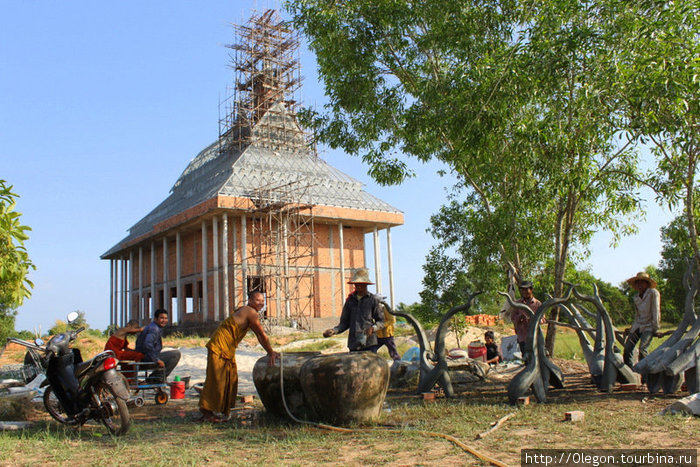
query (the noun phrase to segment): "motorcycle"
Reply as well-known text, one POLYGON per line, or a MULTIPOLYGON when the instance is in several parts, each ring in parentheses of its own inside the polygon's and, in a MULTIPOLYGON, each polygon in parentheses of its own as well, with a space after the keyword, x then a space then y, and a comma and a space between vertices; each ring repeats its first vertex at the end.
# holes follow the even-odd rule
MULTIPOLYGON (((22 345, 42 355, 40 364, 45 370, 46 380, 40 385, 45 388, 43 396, 43 403, 50 416, 62 424, 73 426, 81 426, 91 419, 102 422, 113 435, 125 434, 131 422, 127 404, 130 395, 128 383, 122 374, 116 370, 118 361, 111 350, 101 352, 89 360, 83 362, 79 351, 70 345, 85 328, 82 327, 75 331, 71 330, 55 335, 45 345, 42 339, 35 339, 34 344, 14 338, 7 340, 22 345)), ((79 313, 73 312, 68 315, 68 323, 75 321, 79 313)))

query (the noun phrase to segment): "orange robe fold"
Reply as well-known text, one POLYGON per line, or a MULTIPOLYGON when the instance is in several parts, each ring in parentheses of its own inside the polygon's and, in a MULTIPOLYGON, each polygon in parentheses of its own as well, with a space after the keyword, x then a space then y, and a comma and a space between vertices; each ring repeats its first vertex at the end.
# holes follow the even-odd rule
POLYGON ((247 331, 243 331, 235 322, 233 317, 229 317, 221 323, 209 341, 206 346, 208 350, 207 361, 206 377, 199 403, 200 408, 228 416, 230 409, 235 406, 238 384, 237 368, 235 358, 235 351, 240 342, 244 338, 247 331))

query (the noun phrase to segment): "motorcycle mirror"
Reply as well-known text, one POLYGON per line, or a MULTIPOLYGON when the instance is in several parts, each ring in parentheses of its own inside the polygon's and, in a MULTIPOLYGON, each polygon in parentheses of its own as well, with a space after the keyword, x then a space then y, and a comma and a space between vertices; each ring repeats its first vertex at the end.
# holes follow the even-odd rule
POLYGON ((40 338, 36 338, 34 341, 35 345, 39 346, 43 346, 44 345, 44 341, 40 338))
POLYGON ((78 312, 74 311, 72 312, 70 312, 67 316, 67 322, 70 323, 74 322, 75 321, 79 318, 79 316, 78 312))

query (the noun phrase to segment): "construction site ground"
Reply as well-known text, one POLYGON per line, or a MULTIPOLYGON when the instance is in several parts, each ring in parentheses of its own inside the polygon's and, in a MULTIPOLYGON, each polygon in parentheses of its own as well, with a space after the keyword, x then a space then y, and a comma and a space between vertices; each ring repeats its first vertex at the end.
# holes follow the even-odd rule
MULTIPOLYGON (((147 399, 144 407, 132 409, 133 425, 123 438, 110 438, 102 426, 90 423, 79 430, 63 427, 52 421, 39 403, 31 404, 24 415, 35 425, 22 431, 6 431, 0 434, 0 465, 134 465, 148 463, 156 465, 306 465, 322 463, 326 465, 489 465, 489 459, 504 465, 519 465, 521 450, 527 448, 603 449, 657 449, 697 447, 700 418, 680 415, 659 415, 660 411, 687 393, 672 395, 650 394, 643 388, 623 392, 618 385, 612 393, 600 393, 591 383, 586 364, 571 360, 554 359, 565 375, 565 389, 549 390, 547 403, 537 403, 532 396, 529 404, 513 406, 507 403, 507 384, 519 368, 492 371, 485 380, 456 386, 456 397, 446 398, 439 395, 432 401, 427 401, 413 389, 390 389, 380 418, 375 425, 352 427, 354 432, 347 433, 271 418, 256 396, 251 402, 240 403, 227 423, 209 424, 195 421, 198 416, 196 391, 188 390, 184 400, 171 400, 164 406, 147 399), (451 436, 487 460, 481 459, 440 435, 451 436), (583 412, 583 420, 567 422, 565 413, 574 411, 583 412), (498 428, 477 439, 503 417, 508 417, 498 428)), ((256 349, 250 348, 251 355, 240 360, 254 363, 256 349)), ((181 348, 184 354, 199 354, 202 350, 181 348)), ((244 380, 248 364, 239 365, 239 372, 244 380)))

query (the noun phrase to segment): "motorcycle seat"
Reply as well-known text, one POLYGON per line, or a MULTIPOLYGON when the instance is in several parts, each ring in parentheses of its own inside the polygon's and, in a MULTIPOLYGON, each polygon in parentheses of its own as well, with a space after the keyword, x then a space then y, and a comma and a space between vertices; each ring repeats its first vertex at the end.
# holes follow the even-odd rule
POLYGON ((89 360, 87 361, 81 362, 75 365, 75 369, 74 373, 78 379, 79 378, 80 378, 85 371, 90 367, 91 361, 89 360))

